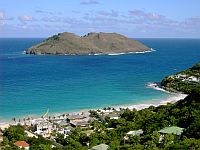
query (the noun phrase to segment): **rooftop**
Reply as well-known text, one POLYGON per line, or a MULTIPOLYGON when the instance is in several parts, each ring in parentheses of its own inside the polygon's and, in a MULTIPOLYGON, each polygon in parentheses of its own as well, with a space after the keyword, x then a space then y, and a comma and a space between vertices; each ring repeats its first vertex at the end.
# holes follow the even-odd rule
POLYGON ((92 147, 91 150, 106 150, 110 147, 108 145, 104 144, 99 144, 99 145, 92 147))
POLYGON ((15 141, 15 145, 19 147, 29 147, 29 144, 24 141, 17 141, 16 143, 15 141))
POLYGON ((176 126, 172 126, 170 127, 166 127, 162 129, 159 131, 157 132, 168 134, 172 134, 181 135, 184 129, 185 128, 181 128, 176 126))
POLYGON ((127 135, 138 135, 143 134, 143 132, 140 128, 139 130, 131 131, 128 132, 127 135))

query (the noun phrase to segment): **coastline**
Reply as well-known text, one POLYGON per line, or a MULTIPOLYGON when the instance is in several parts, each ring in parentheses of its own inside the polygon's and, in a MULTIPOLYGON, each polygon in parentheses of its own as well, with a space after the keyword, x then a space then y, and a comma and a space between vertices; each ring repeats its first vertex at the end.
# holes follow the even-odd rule
POLYGON ((62 53, 64 54, 49 54, 45 53, 37 54, 30 54, 26 52, 28 51, 23 51, 22 54, 29 55, 48 55, 63 56, 97 56, 102 55, 115 56, 120 55, 135 54, 139 54, 150 53, 156 51, 155 49, 151 48, 149 49, 151 50, 139 51, 128 52, 124 52, 114 53, 112 52, 108 53, 110 52, 106 53, 98 53, 90 54, 92 53, 86 54, 68 54, 62 53))
MULTIPOLYGON (((155 83, 153 84, 156 85, 156 86, 152 86, 152 83, 149 83, 147 86, 147 88, 152 88, 156 90, 161 90, 159 91, 165 92, 171 95, 169 95, 169 96, 163 99, 164 98, 159 99, 149 100, 145 100, 141 102, 129 104, 109 106, 106 106, 106 108, 109 107, 113 108, 117 110, 124 109, 128 109, 132 110, 134 109, 139 110, 147 108, 151 106, 158 107, 156 106, 162 105, 166 105, 169 103, 174 103, 185 98, 187 95, 188 94, 178 93, 173 93, 165 90, 161 88, 160 87, 159 89, 155 83)), ((83 109, 78 111, 74 111, 56 112, 52 113, 48 116, 54 117, 52 116, 58 117, 63 115, 61 114, 67 114, 72 115, 81 114, 83 113, 88 115, 90 110, 101 110, 104 108, 93 108, 89 109, 83 109)), ((23 118, 31 118, 31 120, 37 119, 41 118, 41 116, 32 114, 25 114, 25 115, 18 118, 16 118, 16 120, 20 119, 21 121, 22 124, 23 122, 23 118)), ((7 124, 8 124, 12 125, 17 124, 13 122, 11 117, 9 120, 7 119, 3 120, 5 119, 0 120, 0 125, 7 124)))

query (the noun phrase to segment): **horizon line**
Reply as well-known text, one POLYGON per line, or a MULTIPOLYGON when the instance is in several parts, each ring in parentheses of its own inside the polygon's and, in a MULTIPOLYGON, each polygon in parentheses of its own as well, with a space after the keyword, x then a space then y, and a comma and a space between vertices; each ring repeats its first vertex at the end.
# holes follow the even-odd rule
MULTIPOLYGON (((200 39, 200 37, 129 37, 127 38, 141 39, 200 39)), ((33 38, 37 39, 35 38, 41 38, 45 39, 49 37, 1 37, 0 38, 1 39, 7 39, 5 38, 10 39, 14 38, 17 39, 23 39, 27 38, 28 39, 33 38)), ((50 37, 52 36, 48 36, 50 37)))

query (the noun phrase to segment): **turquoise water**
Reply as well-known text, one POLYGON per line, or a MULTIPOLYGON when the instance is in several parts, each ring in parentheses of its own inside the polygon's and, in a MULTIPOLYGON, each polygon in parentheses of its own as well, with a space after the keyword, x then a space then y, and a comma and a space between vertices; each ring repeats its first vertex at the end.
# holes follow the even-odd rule
POLYGON ((160 81, 164 77, 187 68, 200 61, 200 39, 137 39, 157 51, 141 54, 132 54, 112 56, 105 55, 93 56, 51 56, 45 55, 41 56, 27 55, 23 54, 22 52, 31 46, 43 40, 44 39, 0 39, 0 119, 24 116, 32 114, 40 115, 49 108, 51 113, 76 111, 84 109, 97 108, 108 106, 139 103, 144 101, 151 100, 163 99, 170 95, 145 87, 148 82, 160 81))

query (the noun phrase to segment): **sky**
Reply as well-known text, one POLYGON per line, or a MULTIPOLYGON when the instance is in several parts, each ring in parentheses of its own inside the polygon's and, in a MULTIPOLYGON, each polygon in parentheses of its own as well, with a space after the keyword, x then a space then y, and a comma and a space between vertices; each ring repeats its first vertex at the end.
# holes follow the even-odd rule
POLYGON ((114 32, 122 34, 132 38, 200 38, 200 0, 122 0, 0 0, 0 37, 18 37, 22 38, 27 37, 48 37, 55 34, 63 32, 72 32, 81 36, 86 34, 89 32, 114 32))

